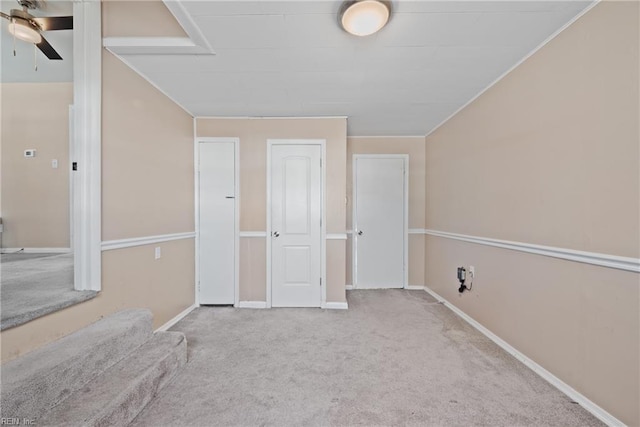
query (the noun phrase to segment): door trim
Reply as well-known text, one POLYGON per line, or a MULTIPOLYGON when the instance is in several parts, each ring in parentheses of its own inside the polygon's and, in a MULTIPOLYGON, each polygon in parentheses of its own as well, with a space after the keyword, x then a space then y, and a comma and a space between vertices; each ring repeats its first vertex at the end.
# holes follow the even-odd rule
POLYGON ((321 255, 320 264, 322 286, 320 308, 326 308, 327 285, 326 278, 326 193, 326 139, 267 139, 267 154, 266 159, 267 165, 266 194, 267 194, 266 207, 266 308, 272 308, 272 288, 271 265, 272 261, 271 246, 271 209, 272 205, 271 182, 272 171, 271 164, 272 147, 275 145, 319 145, 321 148, 321 159, 322 163, 321 172, 321 219, 322 223, 320 241, 320 251, 321 255))
POLYGON ((409 232, 408 225, 408 212, 409 156, 408 154, 353 154, 352 159, 352 223, 353 231, 351 231, 352 247, 352 289, 358 289, 357 282, 357 241, 355 237, 355 230, 357 230, 357 184, 357 176, 356 163, 357 159, 403 159, 404 167, 404 234, 403 257, 404 262, 403 289, 407 289, 409 285, 408 280, 408 236, 409 232))
POLYGON ((102 127, 102 71, 101 2, 89 1, 73 2, 74 29, 73 34, 73 102, 74 108, 70 168, 75 161, 78 170, 69 172, 69 179, 73 181, 73 194, 70 198, 73 204, 73 241, 69 246, 73 248, 74 264, 74 289, 100 291, 102 276, 102 256, 101 252, 102 230, 102 156, 101 151, 102 127))
POLYGON ((234 224, 234 242, 235 246, 234 261, 234 307, 239 307, 239 219, 240 178, 240 169, 239 148, 240 140, 236 137, 196 137, 194 140, 194 183, 195 193, 194 197, 195 207, 194 211, 195 219, 195 305, 200 306, 199 292, 200 274, 200 225, 199 214, 200 202, 199 194, 200 190, 199 185, 199 151, 200 143, 234 143, 234 151, 235 165, 234 163, 235 177, 234 206, 235 213, 234 224))

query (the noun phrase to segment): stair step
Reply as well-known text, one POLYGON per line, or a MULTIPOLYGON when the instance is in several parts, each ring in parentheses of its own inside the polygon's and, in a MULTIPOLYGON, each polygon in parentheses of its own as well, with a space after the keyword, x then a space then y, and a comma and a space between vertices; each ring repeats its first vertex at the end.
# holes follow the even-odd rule
POLYGON ((106 371, 93 381, 75 392, 52 410, 36 421, 37 425, 56 426, 125 426, 135 418, 164 385, 170 381, 187 360, 187 343, 184 334, 177 332, 157 332, 151 339, 128 357, 106 371))
POLYGON ((2 418, 37 418, 109 368, 122 360, 152 337, 152 313, 147 309, 131 309, 119 312, 104 318, 55 342, 33 351, 15 360, 2 365, 2 377, 1 414, 2 418))

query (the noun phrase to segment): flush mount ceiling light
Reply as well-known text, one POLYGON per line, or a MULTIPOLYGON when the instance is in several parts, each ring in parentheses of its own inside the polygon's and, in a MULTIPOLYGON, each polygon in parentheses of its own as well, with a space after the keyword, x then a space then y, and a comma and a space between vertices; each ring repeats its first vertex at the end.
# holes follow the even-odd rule
POLYGON ((389 1, 373 0, 353 0, 351 1, 345 1, 342 6, 339 16, 340 23, 344 30, 356 36, 367 36, 375 33, 385 26, 388 21, 390 16, 391 6, 389 1))
POLYGON ((37 44, 41 42, 42 38, 39 32, 30 25, 28 21, 16 19, 14 18, 10 23, 8 27, 8 31, 14 36, 19 39, 33 44, 37 44))

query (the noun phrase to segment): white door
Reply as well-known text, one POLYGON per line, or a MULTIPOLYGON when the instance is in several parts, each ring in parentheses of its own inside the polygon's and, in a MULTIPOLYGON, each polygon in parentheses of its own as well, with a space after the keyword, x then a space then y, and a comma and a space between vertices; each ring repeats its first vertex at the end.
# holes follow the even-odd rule
POLYGON ((322 196, 321 161, 321 145, 273 145, 271 152, 271 293, 272 307, 321 307, 321 200, 322 196))
POLYGON ((383 157, 354 155, 354 231, 353 235, 354 249, 354 286, 358 288, 403 288, 405 283, 406 196, 405 181, 406 166, 407 162, 404 156, 383 157))
POLYGON ((199 300, 200 304, 235 304, 235 243, 236 217, 235 146, 234 142, 199 142, 199 149, 199 300))

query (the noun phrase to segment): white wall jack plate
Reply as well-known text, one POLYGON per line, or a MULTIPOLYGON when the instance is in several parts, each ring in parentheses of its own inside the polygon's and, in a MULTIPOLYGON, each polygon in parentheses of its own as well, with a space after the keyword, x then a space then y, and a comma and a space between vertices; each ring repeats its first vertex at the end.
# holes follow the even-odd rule
POLYGON ((156 260, 161 258, 161 247, 155 247, 155 258, 156 260))
POLYGON ((34 149, 26 149, 28 150, 24 150, 24 157, 27 158, 35 157, 36 153, 36 150, 34 149))
POLYGON ((468 270, 469 270, 470 275, 475 278, 475 267, 473 266, 469 266, 468 270))

